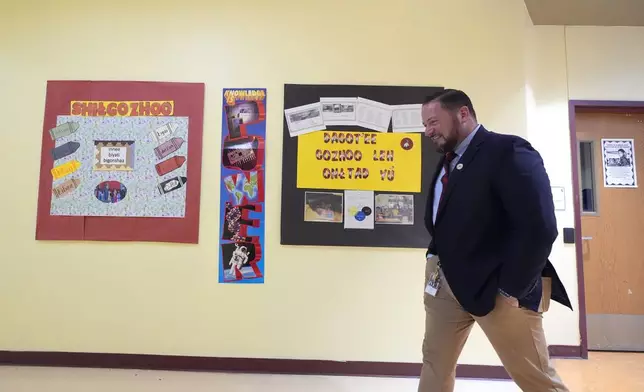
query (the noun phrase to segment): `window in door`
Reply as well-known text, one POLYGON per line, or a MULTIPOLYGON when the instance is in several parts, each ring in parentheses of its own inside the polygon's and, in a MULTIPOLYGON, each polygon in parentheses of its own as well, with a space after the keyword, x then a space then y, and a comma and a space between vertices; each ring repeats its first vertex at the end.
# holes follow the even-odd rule
POLYGON ((584 213, 597 214, 597 205, 595 173, 594 142, 592 141, 581 141, 579 144, 579 158, 581 190, 582 212, 584 213))

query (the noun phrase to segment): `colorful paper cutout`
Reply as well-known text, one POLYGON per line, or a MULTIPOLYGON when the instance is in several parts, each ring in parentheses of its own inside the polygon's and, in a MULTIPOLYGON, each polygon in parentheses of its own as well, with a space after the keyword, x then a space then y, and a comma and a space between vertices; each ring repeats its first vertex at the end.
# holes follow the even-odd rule
POLYGON ((256 263, 261 259, 262 255, 261 244, 258 242, 257 237, 249 237, 247 241, 243 241, 221 245, 222 259, 223 257, 224 281, 236 281, 244 279, 249 279, 262 277, 261 270, 256 263))
POLYGON ((57 180, 71 174, 75 172, 80 168, 81 164, 78 160, 73 160, 55 167, 51 169, 51 172, 54 180, 57 180))
POLYGON ((53 140, 57 140, 63 137, 69 136, 74 133, 80 128, 80 124, 76 122, 67 122, 49 130, 50 135, 53 140))
POLYGON ((158 189, 159 193, 163 195, 178 189, 184 186, 187 181, 187 177, 180 177, 178 176, 167 180, 158 185, 158 189))
POLYGON ((56 198, 61 198, 66 196, 70 194, 77 189, 81 182, 80 179, 74 178, 75 179, 70 179, 53 188, 52 191, 56 198))
POLYGON ((257 176, 257 172, 253 172, 249 173, 249 180, 245 181, 245 182, 243 186, 243 191, 247 194, 250 199, 254 199, 257 194, 258 188, 257 176))
POLYGON ((182 156, 174 156, 170 158, 155 165, 155 168, 159 176, 162 176, 171 172, 181 167, 186 161, 186 157, 182 156))
POLYGON ((226 202, 226 212, 224 218, 224 228, 222 232, 222 240, 239 241, 248 236, 248 227, 259 227, 260 221, 256 219, 250 219, 248 214, 252 211, 257 212, 262 212, 262 206, 258 204, 251 204, 239 206, 234 206, 231 202, 226 202))
POLYGON ((254 203, 259 202, 263 202, 263 188, 260 193, 260 187, 263 183, 263 171, 254 171, 252 172, 245 172, 234 175, 228 176, 224 178, 224 184, 227 191, 232 197, 235 205, 241 204, 245 202, 254 203))
POLYGON ((183 138, 179 137, 175 137, 160 145, 154 149, 155 154, 158 159, 162 159, 171 154, 177 151, 185 142, 183 138))
POLYGON ((80 143, 76 142, 68 142, 60 146, 56 147, 51 150, 51 154, 54 161, 68 156, 76 152, 80 147, 80 143))
POLYGON ((260 148, 263 144, 258 137, 246 137, 238 140, 230 141, 224 141, 223 155, 222 160, 224 167, 237 170, 248 171, 255 170, 261 165, 259 156, 260 152, 260 148))
POLYGON ((166 141, 170 137, 171 137, 178 128, 178 124, 174 123, 168 123, 152 131, 152 135, 157 143, 161 143, 166 141))

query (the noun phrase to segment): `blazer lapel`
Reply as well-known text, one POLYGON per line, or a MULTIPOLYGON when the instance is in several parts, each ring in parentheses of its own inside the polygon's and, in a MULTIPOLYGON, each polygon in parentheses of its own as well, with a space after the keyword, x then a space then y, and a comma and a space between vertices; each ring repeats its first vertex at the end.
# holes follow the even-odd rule
POLYGON ((442 199, 439 205, 436 220, 437 225, 442 216, 442 213, 446 204, 447 203, 452 192, 463 172, 467 170, 472 160, 478 151, 485 138, 487 131, 483 126, 481 126, 467 148, 463 156, 459 160, 454 170, 452 170, 449 176, 449 180, 447 185, 442 192, 442 199))

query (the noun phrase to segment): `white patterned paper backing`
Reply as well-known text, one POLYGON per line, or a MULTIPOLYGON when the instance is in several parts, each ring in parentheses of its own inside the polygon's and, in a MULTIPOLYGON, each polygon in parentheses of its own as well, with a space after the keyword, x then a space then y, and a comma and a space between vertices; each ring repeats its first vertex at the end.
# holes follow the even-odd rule
POLYGON ((80 148, 74 153, 54 162, 54 167, 75 159, 81 162, 81 167, 74 173, 52 182, 52 188, 72 178, 80 179, 80 186, 70 194, 58 199, 52 193, 51 215, 143 217, 162 217, 183 218, 185 214, 185 203, 187 184, 162 196, 156 187, 162 182, 178 176, 187 178, 189 183, 187 160, 180 168, 160 177, 155 169, 156 164, 174 156, 188 157, 188 117, 94 117, 58 116, 57 125, 72 121, 80 124, 78 131, 71 135, 56 140, 56 147, 71 141, 80 143, 80 148), (95 145, 94 140, 134 141, 134 171, 93 171, 95 145), (159 144, 152 135, 152 131, 168 123, 174 123, 178 126, 176 130, 169 138, 180 137, 185 141, 178 150, 161 159, 157 159, 154 150, 159 144), (95 187, 103 181, 118 181, 127 187, 127 193, 124 199, 116 203, 106 203, 98 200, 95 194, 95 187))

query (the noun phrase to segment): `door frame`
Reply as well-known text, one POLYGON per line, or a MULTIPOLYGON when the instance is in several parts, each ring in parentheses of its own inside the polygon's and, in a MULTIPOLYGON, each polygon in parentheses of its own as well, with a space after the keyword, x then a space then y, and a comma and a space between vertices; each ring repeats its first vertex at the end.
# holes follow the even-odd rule
POLYGON ((581 111, 618 113, 623 112, 644 112, 644 101, 614 101, 592 100, 569 100, 569 124, 571 148, 574 216, 576 258, 579 308, 580 351, 580 356, 584 359, 588 359, 588 339, 586 315, 586 305, 584 275, 583 252, 582 245, 581 214, 580 192, 578 156, 578 150, 579 146, 576 134, 576 114, 581 111))

